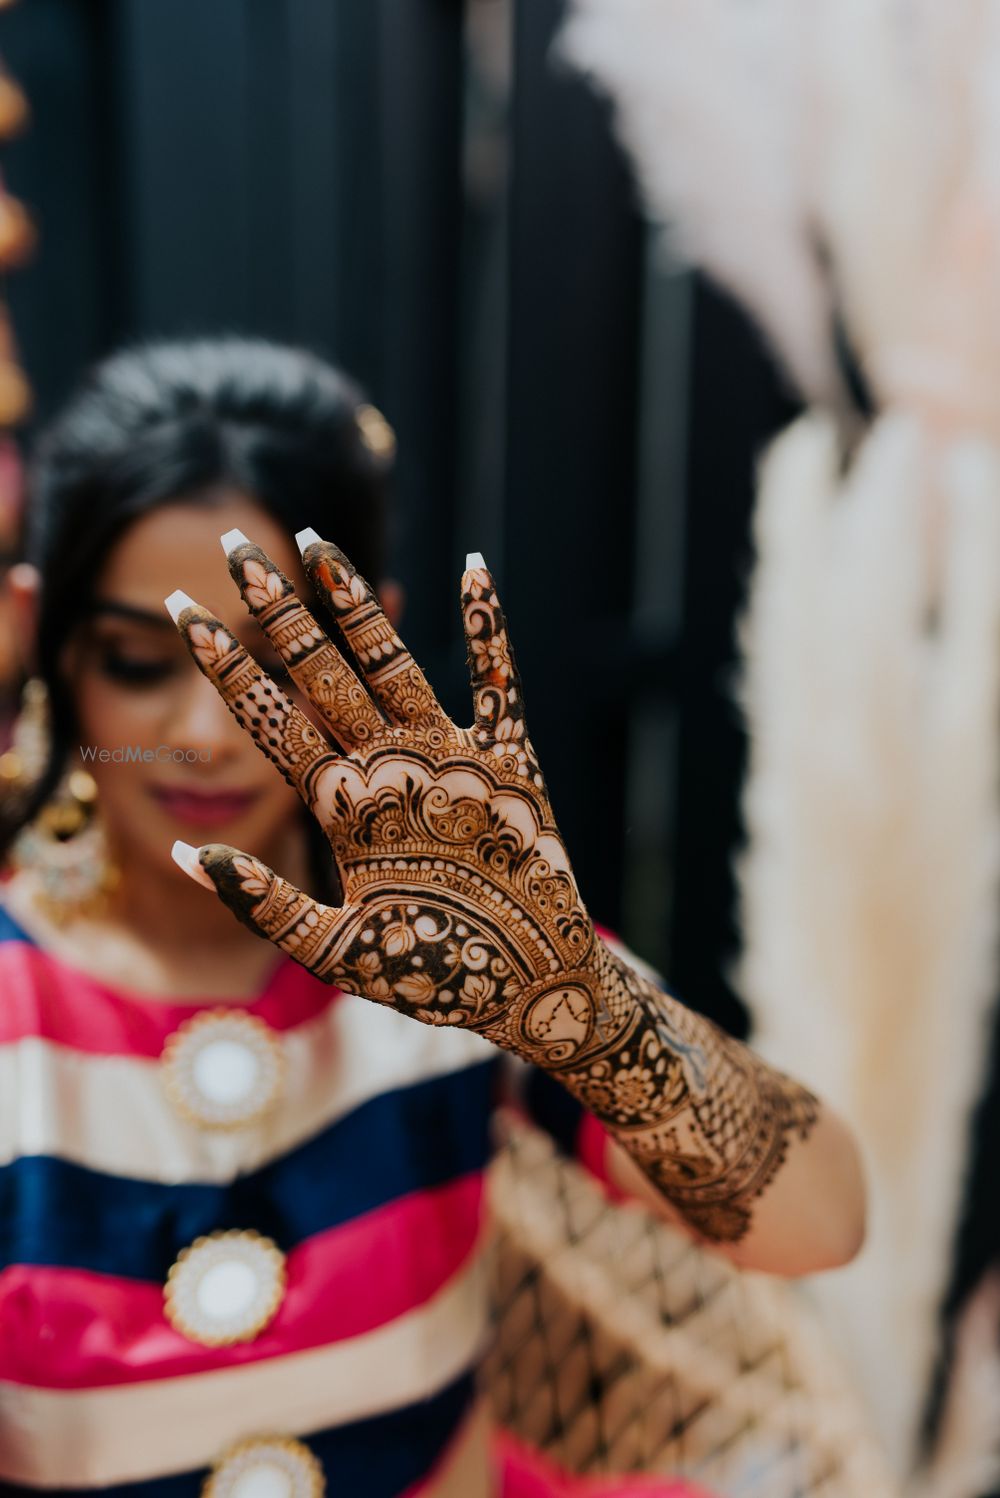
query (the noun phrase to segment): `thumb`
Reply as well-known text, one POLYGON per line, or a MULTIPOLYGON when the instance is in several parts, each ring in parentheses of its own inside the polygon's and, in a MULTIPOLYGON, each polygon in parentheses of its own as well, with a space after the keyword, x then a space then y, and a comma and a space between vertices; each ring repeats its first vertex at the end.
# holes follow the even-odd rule
POLYGON ((333 954, 345 911, 318 902, 253 856, 223 843, 212 843, 196 848, 178 840, 171 850, 175 863, 193 880, 214 891, 235 916, 257 936, 264 937, 325 982, 335 982, 333 954))

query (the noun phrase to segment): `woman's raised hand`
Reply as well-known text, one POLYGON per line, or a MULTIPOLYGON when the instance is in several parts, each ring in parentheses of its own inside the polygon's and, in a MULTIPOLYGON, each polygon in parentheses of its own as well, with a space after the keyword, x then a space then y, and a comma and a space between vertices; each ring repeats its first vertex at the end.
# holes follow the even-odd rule
POLYGON ((525 725, 521 688, 493 581, 480 556, 471 557, 462 582, 462 613, 474 693, 474 723, 467 729, 452 724, 367 583, 337 547, 307 530, 298 537, 307 576, 334 618, 353 658, 353 668, 269 557, 237 531, 222 537, 230 570, 247 606, 328 730, 326 737, 217 619, 183 593, 173 593, 167 605, 199 668, 214 683, 238 721, 304 800, 329 839, 343 891, 342 907, 324 905, 295 887, 251 854, 219 843, 198 849, 200 870, 239 918, 324 980, 398 1009, 426 1023, 474 1026, 510 1048, 562 1061, 591 1037, 597 940, 578 892, 525 725))
MULTIPOLYGON (((782 1168, 793 1137, 805 1141, 819 1116, 816 1099, 644 978, 599 939, 582 904, 525 726, 521 689, 493 582, 480 557, 471 557, 462 581, 462 608, 474 693, 474 722, 468 729, 453 724, 362 578, 338 549, 309 531, 299 534, 306 574, 336 621, 357 668, 353 669, 269 558, 238 531, 223 536, 231 572, 247 605, 330 734, 322 733, 218 620, 181 592, 167 604, 196 661, 242 725, 305 801, 329 839, 345 898, 340 908, 320 904, 247 852, 211 843, 177 860, 212 887, 243 922, 326 980, 431 1024, 466 1026, 551 1072, 605 1123, 664 1198, 699 1232, 719 1242, 744 1240, 752 1228, 756 1200, 782 1168)), ((798 1200, 800 1169, 766 1216, 765 1245, 788 1241, 788 1201, 798 1200)), ((771 1267, 773 1255, 750 1248, 748 1261, 771 1267)))

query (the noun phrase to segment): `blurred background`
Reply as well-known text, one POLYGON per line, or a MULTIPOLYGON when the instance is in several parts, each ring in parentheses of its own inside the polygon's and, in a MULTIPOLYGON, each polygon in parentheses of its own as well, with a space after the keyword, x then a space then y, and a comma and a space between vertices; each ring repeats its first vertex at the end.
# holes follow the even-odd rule
POLYGON ((730 856, 741 836, 737 801, 745 751, 733 698, 734 626, 747 583, 754 454, 795 408, 744 316, 698 277, 670 266, 659 234, 642 221, 629 168, 613 139, 606 105, 552 54, 564 10, 560 0, 176 0, 30 0, 0 14, 0 55, 30 98, 32 125, 2 153, 6 185, 33 212, 41 237, 32 263, 7 282, 11 314, 36 405, 24 437, 62 401, 86 365, 123 341, 153 335, 239 330, 307 344, 353 371, 397 431, 399 446, 391 569, 408 590, 406 637, 457 719, 470 716, 456 590, 466 550, 482 550, 500 582, 525 683, 530 725, 589 909, 665 972, 686 1000, 742 1034, 746 1020, 726 975, 736 948, 730 856))
MULTIPOLYGON (((742 1035, 752 1008, 755 1046, 841 1108, 862 1142, 873 1201, 868 1242, 855 1264, 808 1287, 823 1324, 822 1345, 798 1325, 803 1303, 762 1304, 738 1302, 715 1397, 706 1406, 690 1347, 716 1344, 717 1283, 710 1263, 656 1258, 623 1290, 627 1254, 612 1248, 608 1324, 579 1334, 609 1348, 609 1429, 629 1410, 685 1471, 695 1415, 663 1415, 642 1379, 619 1400, 621 1297, 642 1297, 665 1327, 707 1308, 662 1387, 688 1391, 694 1411, 732 1406, 735 1434, 709 1440, 738 1493, 765 1446, 786 1476, 760 1496, 1000 1498, 1000 773, 1000 8, 972 0, 755 0, 99 0, 0 0, 0 60, 31 102, 31 125, 14 136, 7 76, 0 70, 0 262, 17 270, 0 283, 0 434, 18 397, 4 321, 5 302, 35 399, 23 446, 93 361, 129 339, 234 331, 309 345, 357 376, 399 437, 390 568, 409 597, 403 633, 458 721, 471 715, 456 593, 466 551, 481 550, 497 576, 524 678, 529 723, 588 908, 661 970, 684 1001, 742 1035), (722 290, 668 260, 663 225, 754 314, 806 397, 807 419, 746 315, 722 290), (9 217, 19 201, 33 214, 39 241, 25 266, 10 247, 31 235, 9 217), (742 656, 753 764, 737 703, 738 637, 753 586, 742 656), (554 45, 573 10, 575 72, 554 45), (739 1381, 768 1368, 750 1418, 739 1381), (603 93, 645 185, 649 222, 603 93), (892 1481, 847 1469, 873 1450, 892 1481), (687 1310, 655 1296, 694 1285, 687 1310), (815 1485, 786 1457, 808 1449, 815 1485), (758 484, 757 457, 783 431, 758 484), (764 550, 751 555, 754 511, 764 550)), ((10 521, 18 471, 0 435, 0 570, 18 557, 10 521)), ((545 1189, 536 1222, 573 1237, 545 1189)), ((542 1281, 557 1255, 543 1232, 530 1251, 542 1281)), ((0 616, 0 682, 18 699, 0 616)), ((334 515, 313 520, 336 539, 334 515)))

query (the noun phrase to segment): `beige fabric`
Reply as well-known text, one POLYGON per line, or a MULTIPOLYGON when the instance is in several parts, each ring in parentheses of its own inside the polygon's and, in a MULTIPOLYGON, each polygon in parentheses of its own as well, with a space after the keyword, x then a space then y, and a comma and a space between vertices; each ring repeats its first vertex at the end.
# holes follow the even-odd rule
POLYGON ((739 1271, 633 1205, 615 1207, 580 1167, 559 1159, 546 1136, 511 1121, 509 1143, 492 1170, 491 1197, 497 1228, 492 1277, 498 1339, 485 1364, 485 1384, 496 1418, 562 1466, 581 1475, 651 1471, 697 1481, 726 1498, 898 1498, 864 1415, 820 1326, 791 1282, 739 1271))

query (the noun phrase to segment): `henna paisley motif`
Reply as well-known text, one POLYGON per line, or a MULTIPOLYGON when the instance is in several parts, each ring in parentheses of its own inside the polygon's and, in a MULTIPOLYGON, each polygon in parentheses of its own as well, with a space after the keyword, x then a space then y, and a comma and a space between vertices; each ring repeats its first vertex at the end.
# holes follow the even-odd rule
POLYGON ((753 1203, 780 1168, 792 1136, 806 1136, 817 1116, 816 1100, 643 978, 598 939, 577 888, 527 730, 520 681, 493 581, 484 566, 474 565, 463 578, 462 609, 475 707, 471 728, 454 726, 364 581, 336 547, 314 536, 304 550, 304 565, 355 659, 352 668, 265 553, 237 533, 228 564, 249 608, 343 753, 266 675, 225 628, 189 599, 176 620, 199 667, 212 680, 243 727, 297 789, 327 832, 345 898, 340 909, 319 904, 250 855, 217 843, 199 849, 198 859, 222 898, 244 922, 323 979, 433 1025, 469 1027, 553 1073, 603 1121, 696 1229, 717 1240, 738 1239, 749 1229, 753 1203))

